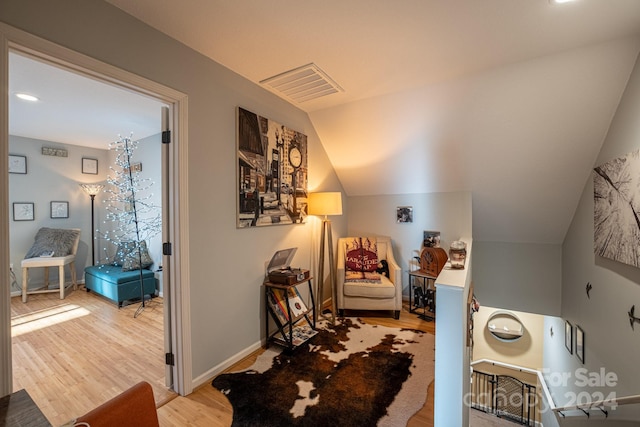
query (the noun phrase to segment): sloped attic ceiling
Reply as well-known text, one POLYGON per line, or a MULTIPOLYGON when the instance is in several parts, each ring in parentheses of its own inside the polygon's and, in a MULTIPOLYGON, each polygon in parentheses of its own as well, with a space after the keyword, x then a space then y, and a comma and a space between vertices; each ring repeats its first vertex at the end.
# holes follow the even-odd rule
POLYGON ((562 242, 636 58, 639 44, 634 39, 583 48, 496 68, 464 78, 347 104, 309 113, 348 195, 443 192, 469 190, 473 193, 473 238, 486 241, 553 243, 562 242))
POLYGON ((485 241, 561 243, 640 48, 640 2, 636 0, 582 0, 558 5, 546 0, 404 0, 397 2, 361 0, 298 1, 206 0, 107 0, 114 5, 258 84, 264 79, 304 64, 315 63, 345 90, 297 105, 307 111, 348 195, 419 193, 469 190, 473 192, 474 238, 485 241))

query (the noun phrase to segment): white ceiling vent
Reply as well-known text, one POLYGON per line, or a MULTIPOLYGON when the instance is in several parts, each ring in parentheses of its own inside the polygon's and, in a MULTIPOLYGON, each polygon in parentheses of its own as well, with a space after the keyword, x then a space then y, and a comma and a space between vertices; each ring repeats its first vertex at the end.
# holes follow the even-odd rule
POLYGON ((284 72, 272 77, 260 81, 260 83, 266 86, 271 90, 295 102, 300 103, 335 93, 345 91, 315 64, 311 63, 292 70, 284 72))

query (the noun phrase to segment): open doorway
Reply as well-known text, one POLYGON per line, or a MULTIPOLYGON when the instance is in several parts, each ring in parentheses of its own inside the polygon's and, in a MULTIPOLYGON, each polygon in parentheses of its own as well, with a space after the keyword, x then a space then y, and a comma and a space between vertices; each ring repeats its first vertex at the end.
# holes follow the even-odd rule
MULTIPOLYGON (((137 293, 137 280, 119 284, 114 282, 84 294, 85 268, 95 265, 101 273, 114 272, 119 281, 126 268, 113 265, 119 242, 107 237, 125 226, 116 218, 109 218, 106 213, 116 188, 108 183, 122 166, 110 146, 120 133, 130 133, 137 143, 129 162, 136 167, 135 177, 144 184, 146 194, 139 194, 160 219, 162 206, 161 115, 162 103, 82 76, 12 51, 9 56, 9 154, 25 163, 25 168, 9 170, 9 202, 11 207, 27 205, 33 208, 29 218, 14 215, 9 221, 10 265, 12 272, 12 337, 13 389, 25 389, 37 400, 51 421, 63 423, 66 415, 55 403, 64 392, 51 385, 47 387, 38 386, 54 376, 70 395, 77 380, 109 387, 114 379, 130 386, 143 379, 153 385, 158 401, 168 398, 164 364, 164 331, 170 323, 164 319, 163 295, 161 223, 156 223, 144 242, 150 262, 143 271, 155 281, 152 293, 137 293), (74 296, 70 288, 62 300, 58 293, 21 296, 20 289, 24 279, 20 261, 38 245, 33 237, 49 230, 80 230, 80 240, 72 267, 80 285, 74 296), (144 302, 146 319, 133 322, 131 308, 119 306, 130 304, 138 306, 144 302), (104 189, 90 198, 78 184, 105 185, 104 189), (38 98, 34 101, 17 98, 22 93, 38 98), (106 140, 110 127, 125 127, 111 130, 111 137, 106 140), (118 297, 110 291, 118 287, 118 297), (127 343, 138 342, 135 348, 127 343)), ((29 269, 28 291, 41 290, 44 284, 43 268, 29 269)), ((73 282, 70 267, 66 272, 65 283, 73 282)), ((92 389, 77 388, 88 398, 92 389)), ((122 240, 134 240, 135 236, 122 234, 122 240)))
MULTIPOLYGON (((179 224, 176 217, 173 213, 179 210, 180 204, 182 200, 181 195, 174 190, 170 195, 171 204, 164 207, 169 213, 170 220, 165 224, 163 224, 163 234, 166 234, 162 239, 163 243, 169 242, 173 244, 173 257, 168 257, 166 253, 162 253, 163 262, 162 260, 163 270, 162 279, 164 290, 164 297, 165 303, 163 309, 163 317, 168 321, 164 323, 163 332, 169 337, 165 340, 165 350, 170 354, 175 354, 174 359, 176 363, 165 370, 170 374, 173 374, 171 385, 175 390, 182 394, 186 394, 190 392, 190 379, 183 373, 189 370, 190 362, 185 363, 182 357, 182 345, 189 342, 189 335, 184 333, 188 328, 188 322, 182 321, 182 314, 181 307, 176 304, 176 295, 181 295, 182 290, 180 286, 180 280, 177 280, 180 269, 174 266, 180 265, 179 246, 174 238, 178 230, 182 231, 185 228, 179 224), (181 336, 179 341, 175 340, 176 332, 181 336), (168 317, 165 315, 164 310, 174 315, 168 317), (168 283, 172 283, 175 285, 168 288, 168 283), (165 302, 169 300, 168 304, 165 302)), ((181 104, 187 100, 183 95, 171 90, 165 90, 161 87, 142 80, 143 84, 144 89, 137 89, 130 83, 124 84, 123 82, 121 88, 125 88, 152 98, 156 97, 156 100, 169 106, 171 112, 170 119, 167 123, 167 128, 175 128, 176 125, 181 124, 184 117, 180 117, 179 111, 185 111, 181 104), (149 87, 154 89, 157 87, 162 95, 156 95, 154 91, 149 89, 149 87)), ((179 149, 166 149, 162 159, 163 171, 162 181, 171 183, 171 187, 175 188, 181 174, 181 170, 179 166, 179 149)), ((40 56, 30 48, 24 48, 20 46, 14 46, 10 41, 9 45, 17 52, 21 54, 25 53, 29 56, 34 56, 40 59, 48 59, 52 58, 52 52, 50 51, 45 55, 40 56)), ((94 65, 95 62, 87 58, 82 58, 80 54, 75 54, 76 57, 80 58, 79 65, 70 66, 75 72, 87 64, 94 65)), ((83 346, 92 346, 91 342, 76 342, 77 346, 67 346, 68 353, 74 353, 83 346)), ((19 260, 15 260, 7 253, 5 257, 7 264, 11 263, 15 264, 14 269, 19 268, 19 260)), ((118 82, 112 77, 108 78, 104 77, 104 82, 118 85, 118 82)), ((65 51, 63 56, 67 61, 74 56, 71 52, 65 51)), ((88 377, 76 378, 80 382, 92 382, 88 377)), ((54 65, 59 68, 65 63, 61 60, 56 60, 54 65)), ((88 251, 88 245, 86 245, 84 257, 85 262, 89 256, 88 251)), ((111 394, 112 390, 108 389, 102 390, 103 395, 111 394)), ((99 75, 95 70, 90 72, 92 79, 99 75)), ((7 288, 7 294, 0 297, 6 301, 9 296, 9 291, 7 288)), ((6 346, 6 329, 2 334, 2 338, 6 346)), ((76 195, 77 206, 81 206, 79 199, 82 195, 76 195)), ((7 376, 3 375, 5 381, 2 387, 6 389, 7 376)), ((3 373, 6 372, 5 366, 6 360, 3 360, 3 373)), ((44 210, 39 213, 43 215, 48 214, 48 210, 44 210)), ((55 397, 62 400, 64 393, 55 397)), ((160 123, 160 111, 157 111, 158 121, 160 123)), ((109 67, 104 64, 98 64, 98 70, 101 66, 109 67)), ((128 77, 124 71, 121 75, 125 76, 126 81, 128 77)), ((73 205, 69 202, 69 211, 73 205)), ((86 157, 90 159, 95 160, 95 157, 86 157)), ((11 214, 7 220, 11 221, 11 214)), ((140 343, 134 343, 134 345, 140 345, 140 343)), ((164 364, 164 358, 160 363, 164 364)), ((115 74, 111 73, 108 75, 112 76, 115 74)), ((51 357, 50 361, 56 358, 51 357)), ((12 151, 5 147, 7 151, 12 151)), ((169 190, 169 185, 165 187, 169 190)), ((4 117, 5 122, 8 119, 4 117)), ((104 166, 108 163, 105 161, 104 166)), ((24 42, 23 38, 20 42, 24 42)), ((4 60, 8 60, 5 56, 4 60)), ((89 227, 89 235, 91 230, 89 227)), ((77 167, 82 167, 82 164, 77 167)), ((163 133, 165 128, 162 129, 163 133)), ((86 217, 89 218, 87 213, 86 217)), ((163 138, 164 143, 164 133, 163 138)))

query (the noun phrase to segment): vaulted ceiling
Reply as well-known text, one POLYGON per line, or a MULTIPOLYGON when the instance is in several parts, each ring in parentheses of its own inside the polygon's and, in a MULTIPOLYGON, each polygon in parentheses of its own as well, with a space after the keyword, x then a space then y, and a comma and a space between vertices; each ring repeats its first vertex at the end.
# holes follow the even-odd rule
POLYGON ((343 91, 294 105, 307 112, 348 196, 362 195, 470 191, 473 195, 474 238, 485 241, 561 243, 640 50, 640 0, 582 0, 558 5, 546 0, 313 0, 309 1, 209 0, 106 0, 112 4, 258 84, 269 77, 309 63, 317 64, 343 91))

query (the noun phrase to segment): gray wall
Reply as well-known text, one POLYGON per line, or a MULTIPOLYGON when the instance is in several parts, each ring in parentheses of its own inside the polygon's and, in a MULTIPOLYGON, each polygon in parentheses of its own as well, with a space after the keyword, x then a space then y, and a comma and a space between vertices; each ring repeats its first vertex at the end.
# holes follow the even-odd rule
MULTIPOLYGON (((348 234, 352 236, 379 235, 391 236, 394 247, 394 256, 404 272, 409 270, 409 261, 419 253, 423 239, 424 230, 441 231, 441 246, 447 250, 451 242, 463 237, 472 237, 472 219, 471 196, 468 192, 444 193, 361 196, 353 196, 348 198, 347 216, 348 220, 348 234), (413 223, 397 223, 396 218, 396 209, 401 206, 411 206, 413 210, 413 223)), ((405 296, 408 297, 408 274, 403 274, 403 285, 405 296)))
MULTIPOLYGON (((139 177, 141 182, 137 198, 152 206, 157 207, 158 211, 150 212, 145 216, 141 216, 141 220, 155 217, 162 207, 162 193, 161 134, 159 133, 148 137, 139 139, 132 135, 133 139, 138 141, 137 148, 133 151, 130 162, 134 165, 140 163, 142 167, 139 177)), ((118 227, 117 221, 105 220, 107 221, 96 222, 97 235, 96 250, 96 259, 98 264, 112 262, 117 250, 117 245, 106 238, 111 230, 118 227)), ((147 243, 149 254, 154 262, 150 269, 156 271, 162 266, 162 230, 159 226, 152 237, 148 238, 141 236, 147 243)), ((110 203, 108 193, 102 193, 96 196, 96 209, 97 215, 107 220, 106 204, 110 203)), ((109 149, 108 154, 109 163, 107 167, 111 166, 117 168, 117 152, 109 149)), ((163 282, 160 275, 156 274, 158 280, 158 291, 161 297, 163 294, 163 282)), ((114 176, 113 172, 109 170, 106 175, 114 176)), ((126 240, 131 240, 135 236, 126 236, 126 240)), ((158 128, 160 128, 160 117, 158 116, 158 128)))
MULTIPOLYGON (((141 163, 142 167, 140 174, 140 179, 148 179, 147 184, 151 184, 148 190, 140 196, 144 197, 149 197, 145 202, 162 209, 162 175, 161 152, 162 147, 161 134, 157 134, 140 140, 137 148, 132 157, 132 163, 141 163)), ((155 235, 149 239, 148 243, 149 253, 154 262, 151 269, 155 271, 162 266, 162 234, 160 228, 155 235)))
POLYGON ((562 249, 560 245, 546 244, 492 242, 474 241, 474 255, 473 259, 474 275, 474 292, 482 305, 505 308, 539 314, 560 315, 561 289, 561 275, 562 249))
MULTIPOLYGON (((9 137, 9 150, 11 154, 23 155, 27 157, 27 174, 9 174, 9 202, 11 210, 13 202, 33 202, 35 207, 35 221, 13 221, 13 214, 10 215, 10 260, 13 264, 18 286, 22 283, 21 261, 33 243, 35 235, 41 227, 60 228, 81 228, 81 237, 76 260, 77 278, 82 279, 84 267, 91 264, 91 234, 90 197, 80 188, 79 183, 90 183, 104 181, 109 161, 108 151, 13 136, 9 137), (50 205, 51 201, 69 201, 69 219, 50 219, 50 205), (81 169, 81 157, 98 158, 98 175, 82 174, 81 169), (41 155, 42 146, 68 149, 68 157, 58 157, 41 155)), ((29 287, 40 287, 43 281, 42 269, 34 269, 29 272, 29 287)), ((103 219, 99 209, 96 209, 96 225, 103 219)), ((52 279, 57 278, 57 273, 53 272, 52 279)), ((97 196, 96 207, 100 207, 97 196)))
MULTIPOLYGON (((33 202, 35 206, 35 221, 10 221, 10 261, 13 265, 18 288, 22 282, 22 272, 19 264, 33 243, 35 235, 40 227, 61 228, 81 228, 81 238, 76 259, 76 269, 78 280, 83 280, 84 267, 91 265, 91 221, 90 198, 80 187, 80 183, 104 182, 109 174, 109 167, 115 163, 115 153, 111 151, 27 138, 12 135, 9 139, 9 150, 11 154, 23 155, 27 157, 27 174, 9 174, 9 197, 10 209, 14 202, 33 202), (50 219, 50 201, 69 201, 69 219, 50 219), (98 159, 98 175, 81 173, 81 157, 98 159), (67 149, 68 157, 45 156, 40 153, 42 146, 67 149)), ((142 177, 153 181, 152 196, 152 203, 161 207, 161 193, 160 134, 140 140, 137 150, 133 153, 132 162, 143 162, 142 177)), ((110 222, 104 222, 106 215, 104 204, 107 195, 101 193, 96 196, 94 209, 96 236, 95 247, 97 263, 114 256, 114 248, 102 237, 105 230, 110 228, 110 222)), ((162 250, 161 233, 149 241, 149 252, 154 261, 153 270, 157 269, 162 263, 162 250)), ((29 288, 41 287, 43 280, 43 269, 34 269, 29 272, 29 288)), ((57 273, 53 272, 52 280, 57 278, 57 273)), ((68 281, 70 276, 66 270, 68 281)))
MULTIPOLYGON (((616 387, 605 387, 603 391, 605 396, 614 391, 618 397, 640 394, 640 371, 637 367, 637 356, 640 352, 640 328, 631 329, 627 313, 634 304, 640 309, 640 269, 596 256, 593 250, 594 229, 593 182, 591 177, 586 183, 572 222, 563 245, 562 258, 562 318, 547 318, 548 327, 552 326, 557 333, 552 337, 545 333, 544 365, 553 373, 564 373, 572 376, 568 384, 555 387, 556 404, 561 405, 566 392, 577 393, 583 392, 592 393, 596 388, 577 386, 574 381, 576 369, 585 367, 589 372, 598 372, 602 368, 617 375, 618 380, 616 387), (584 365, 564 348, 564 319, 581 327, 585 334, 585 361, 584 365), (594 286, 588 298, 585 289, 587 282, 594 286)), ((640 65, 637 62, 594 167, 638 149, 640 137, 640 65)), ((632 411, 634 420, 640 419, 640 408, 635 405, 624 409, 632 411)), ((612 417, 620 416, 618 411, 612 417)))
MULTIPOLYGON (((260 297, 265 262, 276 250, 294 246, 299 248, 292 264, 308 268, 315 264, 316 251, 310 243, 319 231, 319 223, 251 229, 236 229, 236 110, 239 105, 308 135, 309 171, 309 189, 341 191, 341 187, 306 113, 274 95, 104 2, 97 0, 68 0, 56 2, 45 0, 4 0, 1 7, 0 19, 6 23, 175 89, 188 95, 189 109, 188 124, 189 146, 189 191, 188 211, 190 256, 189 263, 193 377, 197 378, 241 351, 257 343, 264 332, 262 325, 264 313, 260 297)), ((346 219, 337 217, 332 223, 335 235, 345 235, 346 219)))

